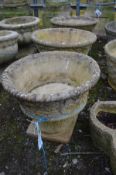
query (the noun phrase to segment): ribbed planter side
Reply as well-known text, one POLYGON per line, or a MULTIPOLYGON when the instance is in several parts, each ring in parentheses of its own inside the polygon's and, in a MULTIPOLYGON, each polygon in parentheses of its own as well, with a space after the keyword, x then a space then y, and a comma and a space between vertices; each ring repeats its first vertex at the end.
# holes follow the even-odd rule
POLYGON ((9 7, 13 7, 16 6, 14 7, 22 6, 27 4, 27 0, 4 0, 3 4, 4 2, 4 6, 9 7))
POLYGON ((13 31, 1 30, 0 33, 0 64, 10 61, 15 58, 15 57, 18 52, 18 46, 17 42, 18 38, 18 33, 17 33, 13 31))
POLYGON ((83 109, 86 104, 89 90, 96 84, 99 78, 100 74, 100 70, 98 64, 91 58, 86 55, 73 52, 51 51, 53 52, 42 52, 38 54, 30 55, 14 63, 7 68, 2 75, 2 79, 3 87, 14 96, 18 99, 21 105, 22 111, 28 116, 37 120, 43 117, 49 120, 41 125, 43 137, 47 139, 65 143, 69 141, 73 131, 77 118, 79 112, 83 109), (43 88, 43 91, 40 89, 43 88))
POLYGON ((81 17, 77 17, 71 16, 73 17, 69 16, 57 16, 59 17, 55 17, 51 19, 51 24, 52 22, 53 26, 60 27, 70 27, 84 30, 91 31, 93 30, 97 23, 97 20, 93 18, 89 17, 79 16, 81 17))
POLYGON ((109 83, 114 90, 116 90, 116 40, 113 40, 111 41, 105 45, 105 50, 107 61, 107 65, 108 75, 108 79, 109 83))
POLYGON ((20 17, 16 17, 5 19, 1 21, 0 22, 0 29, 11 30, 13 30, 19 33, 18 43, 21 44, 27 44, 31 42, 32 41, 31 38, 32 32, 33 32, 37 30, 39 26, 38 27, 39 23, 39 18, 31 16, 22 16, 20 17))
POLYGON ((107 23, 105 27, 106 32, 108 40, 110 41, 114 39, 116 39, 116 21, 112 21, 112 22, 107 23))
POLYGON ((32 37, 32 39, 35 43, 40 51, 51 51, 55 50, 70 51, 74 51, 86 54, 88 54, 89 50, 90 50, 92 45, 96 40, 97 39, 96 35, 91 32, 83 30, 71 28, 47 28, 49 29, 44 29, 33 32, 32 37))
POLYGON ((114 174, 116 174, 116 165, 115 167, 116 159, 116 130, 114 129, 112 129, 106 126, 99 121, 97 117, 99 112, 103 112, 114 113, 115 115, 116 111, 116 102, 114 101, 105 102, 98 102, 92 107, 90 116, 91 130, 91 134, 94 144, 107 154, 110 158, 112 169, 114 174))

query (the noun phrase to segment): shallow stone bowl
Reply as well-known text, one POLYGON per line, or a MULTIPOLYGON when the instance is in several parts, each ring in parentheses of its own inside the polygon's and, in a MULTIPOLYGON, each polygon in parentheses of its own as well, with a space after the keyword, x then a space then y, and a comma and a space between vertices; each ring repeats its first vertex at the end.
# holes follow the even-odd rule
POLYGON ((91 32, 83 30, 71 28, 49 28, 47 29, 43 29, 33 32, 32 37, 32 39, 36 44, 37 45, 39 50, 41 51, 56 50, 60 50, 75 51, 83 53, 88 54, 89 50, 90 50, 92 45, 96 40, 97 39, 96 35, 91 32))
POLYGON ((15 57, 18 52, 18 43, 17 45, 18 36, 19 36, 17 32, 5 30, 0 30, 0 64, 5 63, 9 61, 10 61, 15 58, 15 57))
POLYGON ((56 26, 59 27, 57 26, 62 27, 67 27, 80 29, 85 30, 92 31, 97 23, 97 20, 96 19, 91 17, 77 16, 57 16, 59 17, 54 17, 51 19, 51 23, 56 26))
POLYGON ((16 17, 4 19, 5 20, 0 21, 0 29, 13 30, 19 33, 19 37, 18 40, 19 44, 31 43, 29 42, 33 41, 31 39, 32 32, 33 32, 38 29, 39 22, 39 18, 31 16, 22 16, 20 17, 16 17))
POLYGON ((116 21, 112 21, 108 23, 107 23, 105 27, 106 33, 109 41, 115 39, 116 39, 116 21))
POLYGON ((105 45, 105 50, 107 61, 108 78, 109 83, 114 90, 116 90, 116 39, 114 40, 113 40, 109 42, 105 45))

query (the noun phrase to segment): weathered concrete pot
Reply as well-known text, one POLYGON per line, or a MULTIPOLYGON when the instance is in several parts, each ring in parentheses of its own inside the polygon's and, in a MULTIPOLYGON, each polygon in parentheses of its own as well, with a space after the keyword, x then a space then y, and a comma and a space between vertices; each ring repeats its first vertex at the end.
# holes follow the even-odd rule
POLYGON ((91 87, 95 85, 99 78, 100 74, 100 70, 98 64, 91 58, 85 55, 74 52, 58 51, 53 51, 51 52, 42 52, 38 54, 30 55, 14 63, 7 68, 4 72, 2 77, 2 81, 3 87, 20 101, 23 110, 27 115, 32 117, 32 114, 38 118, 41 116, 48 118, 48 121, 42 124, 41 125, 42 133, 44 138, 51 140, 62 142, 69 142, 71 136, 77 119, 78 113, 83 109, 86 104, 87 100, 88 92, 91 87))
MULTIPOLYGON (((112 114, 116 114, 116 101, 105 101, 107 102, 100 101, 102 102, 98 102, 92 107, 91 112, 90 118, 91 126, 91 133, 93 141, 95 144, 97 146, 109 156, 110 156, 110 159, 112 168, 114 175, 116 174, 116 130, 114 129, 112 129, 102 123, 98 120, 99 118, 99 113, 102 112, 106 112, 112 114)), ((116 115, 115 116, 116 118, 116 115)))
POLYGON ((13 30, 19 33, 18 43, 19 42, 21 44, 29 43, 31 42, 31 38, 32 32, 38 29, 39 18, 31 16, 22 16, 20 17, 16 17, 5 19, 0 22, 0 29, 13 30))
POLYGON ((111 40, 116 39, 116 21, 112 21, 112 22, 107 23, 105 27, 106 32, 108 40, 110 41, 111 40))
POLYGON ((13 31, 4 30, 0 30, 0 64, 10 61, 15 57, 18 52, 18 46, 17 42, 18 38, 18 33, 13 31))
POLYGON ((113 40, 111 41, 105 45, 105 50, 107 61, 108 76, 108 80, 110 85, 111 85, 112 88, 116 90, 116 40, 113 40))
POLYGON ((92 45, 96 40, 97 39, 96 35, 88 31, 78 29, 70 28, 47 28, 49 29, 44 29, 33 32, 32 36, 32 40, 37 44, 38 48, 40 51, 57 50, 63 50, 74 51, 81 52, 87 54, 88 54, 89 51, 92 45))
POLYGON ((4 6, 9 7, 13 7, 22 6, 27 4, 27 0, 3 0, 4 6))
POLYGON ((59 27, 57 26, 64 27, 68 27, 80 29, 85 30, 92 31, 97 23, 97 20, 96 19, 91 17, 77 16, 57 16, 59 17, 55 17, 51 19, 51 23, 56 26, 59 27))

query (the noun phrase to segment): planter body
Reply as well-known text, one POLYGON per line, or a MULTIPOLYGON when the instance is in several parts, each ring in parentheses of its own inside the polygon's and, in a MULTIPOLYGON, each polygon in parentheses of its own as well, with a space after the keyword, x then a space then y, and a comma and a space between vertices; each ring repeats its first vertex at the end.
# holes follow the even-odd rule
POLYGON ((3 30, 1 30, 0 33, 0 64, 10 61, 15 58, 15 57, 18 52, 18 46, 17 42, 18 38, 18 33, 13 31, 3 30))
POLYGON ((73 52, 51 51, 53 52, 42 52, 38 54, 30 55, 14 63, 7 68, 4 72, 2 77, 2 81, 4 88, 17 98, 20 102, 21 108, 26 115, 37 120, 42 117, 43 117, 49 120, 41 124, 41 128, 43 137, 47 139, 65 143, 69 141, 73 131, 78 114, 84 107, 86 105, 88 93, 89 89, 98 81, 100 75, 100 71, 98 66, 96 62, 91 58, 85 55, 73 52), (52 86, 52 90, 48 89, 52 86), (39 87, 41 90, 37 91, 39 87), (42 90, 46 87, 45 91, 42 90), (61 88, 61 90, 58 89, 61 88), (56 92, 53 91, 56 90, 56 92))
POLYGON ((96 40, 96 35, 88 31, 78 29, 70 28, 47 28, 49 29, 44 29, 33 32, 32 36, 32 40, 36 43, 37 46, 40 51, 44 51, 63 50, 74 51, 83 53, 88 54, 89 50, 90 50, 92 45, 96 40))
POLYGON ((9 7, 14 7, 15 5, 15 7, 19 6, 23 6, 23 5, 27 4, 27 0, 3 0, 4 6, 9 7))
POLYGON ((107 23, 105 27, 106 32, 108 40, 110 41, 111 40, 116 39, 116 21, 112 21, 112 22, 107 23))
POLYGON ((19 33, 19 37, 18 40, 19 44, 26 44, 31 42, 31 36, 32 32, 38 29, 39 18, 30 16, 22 16, 20 17, 16 17, 5 19, 0 22, 0 29, 13 30, 19 33))
POLYGON ((114 40, 110 41, 107 45, 106 43, 105 49, 107 61, 108 76, 108 79, 109 83, 114 90, 116 90, 116 40, 114 40))
POLYGON ((60 17, 55 17, 51 19, 51 23, 56 26, 59 27, 70 27, 84 30, 91 31, 92 31, 97 23, 97 20, 93 18, 89 17, 79 16, 81 17, 74 16, 70 17, 72 16, 58 16, 60 17))
POLYGON ((116 174, 116 130, 108 127, 101 123, 97 118, 98 113, 102 111, 103 112, 113 113, 116 114, 116 102, 110 101, 108 102, 98 102, 92 107, 91 112, 90 118, 91 126, 91 133, 93 141, 95 145, 96 146, 97 146, 109 156, 110 156, 111 166, 114 174, 116 174))

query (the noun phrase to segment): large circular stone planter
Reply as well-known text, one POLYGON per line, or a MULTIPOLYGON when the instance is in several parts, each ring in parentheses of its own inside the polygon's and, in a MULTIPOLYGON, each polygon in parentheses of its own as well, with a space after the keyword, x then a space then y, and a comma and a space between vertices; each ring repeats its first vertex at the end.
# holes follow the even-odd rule
MULTIPOLYGON (((110 156, 111 165, 114 175, 116 174, 116 129, 114 129, 110 128, 101 122, 100 122, 99 118, 100 116, 100 112, 103 112, 101 113, 103 116, 104 112, 106 115, 106 113, 110 115, 113 114, 115 118, 116 116, 116 101, 109 101, 105 102, 98 102, 92 107, 91 112, 90 118, 91 126, 91 133, 94 144, 97 146, 109 156, 110 156)), ((104 118, 107 119, 107 117, 104 118)), ((116 119, 115 120, 116 122, 116 119)))
POLYGON ((68 27, 80 29, 91 31, 92 31, 96 24, 97 24, 97 20, 94 18, 90 17, 78 16, 79 17, 75 16, 57 16, 59 17, 55 17, 51 19, 51 23, 56 26, 64 27, 68 27))
POLYGON ((106 33, 109 41, 113 39, 116 39, 116 21, 112 21, 112 22, 107 23, 105 27, 106 33))
POLYGON ((21 44, 29 43, 31 42, 31 38, 32 32, 38 29, 39 18, 31 16, 23 16, 19 17, 16 17, 5 19, 0 22, 0 29, 2 29, 13 30, 19 33, 18 43, 19 42, 21 44))
POLYGON ((88 31, 78 29, 68 28, 47 28, 49 29, 44 29, 36 31, 32 34, 32 39, 37 45, 40 50, 40 51, 49 50, 63 50, 74 51, 81 52, 87 54, 89 51, 92 45, 96 40, 96 35, 88 31))
POLYGON ((17 98, 20 102, 22 110, 30 117, 35 116, 33 117, 37 119, 41 116, 48 119, 48 121, 41 124, 41 128, 43 137, 47 139, 65 143, 69 141, 73 131, 78 114, 84 107, 86 105, 88 94, 89 89, 96 84, 99 78, 100 74, 100 70, 98 64, 91 58, 85 55, 74 52, 58 51, 53 51, 51 52, 42 52, 38 54, 30 55, 14 63, 7 68, 4 72, 2 76, 2 83, 4 88, 10 93, 17 98))
POLYGON ((110 85, 111 85, 112 88, 116 90, 116 40, 113 40, 111 41, 105 45, 105 50, 107 61, 108 76, 108 80, 110 85))
POLYGON ((17 42, 18 38, 18 33, 13 31, 4 30, 0 30, 0 64, 10 61, 15 58, 15 57, 18 52, 18 46, 17 42))

